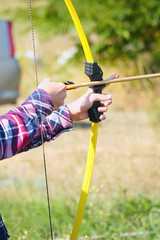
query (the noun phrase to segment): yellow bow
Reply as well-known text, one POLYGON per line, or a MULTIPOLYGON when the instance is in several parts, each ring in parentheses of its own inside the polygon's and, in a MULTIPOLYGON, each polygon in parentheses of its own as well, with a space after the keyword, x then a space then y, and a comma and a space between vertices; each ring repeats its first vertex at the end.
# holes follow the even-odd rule
MULTIPOLYGON (((88 194, 91 180, 94 162, 95 156, 96 147, 98 131, 98 123, 96 123, 92 122, 91 127, 91 132, 89 148, 86 166, 81 193, 76 215, 71 235, 70 240, 76 240, 78 236, 84 212, 88 194)), ((69 0, 64 0, 65 3, 69 11, 73 21, 76 28, 83 48, 86 58, 87 62, 89 62, 94 63, 92 55, 87 39, 81 24, 78 16, 71 1, 69 0)))

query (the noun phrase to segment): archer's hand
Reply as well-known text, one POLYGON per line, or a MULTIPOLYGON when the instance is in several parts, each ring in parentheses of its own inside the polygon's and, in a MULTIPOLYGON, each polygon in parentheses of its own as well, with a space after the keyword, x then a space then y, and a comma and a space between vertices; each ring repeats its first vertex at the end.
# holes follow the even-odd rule
MULTIPOLYGON (((98 111, 104 113, 108 110, 108 106, 112 103, 112 99, 110 94, 97 94, 92 91, 94 90, 90 88, 85 94, 75 101, 69 104, 68 105, 68 109, 69 109, 72 120, 73 121, 78 121, 83 120, 88 118, 88 111, 92 106, 95 101, 99 101, 103 102, 102 106, 98 107, 98 111)), ((114 79, 119 77, 119 75, 117 74, 115 74, 108 78, 108 80, 114 79)), ((100 114, 100 120, 102 120, 106 119, 106 117, 103 113, 101 116, 100 114)))
POLYGON ((40 88, 46 91, 51 97, 53 101, 54 105, 54 110, 57 110, 60 106, 64 104, 64 100, 66 96, 66 87, 64 83, 58 82, 51 82, 50 79, 45 79, 39 84, 38 88, 40 88))

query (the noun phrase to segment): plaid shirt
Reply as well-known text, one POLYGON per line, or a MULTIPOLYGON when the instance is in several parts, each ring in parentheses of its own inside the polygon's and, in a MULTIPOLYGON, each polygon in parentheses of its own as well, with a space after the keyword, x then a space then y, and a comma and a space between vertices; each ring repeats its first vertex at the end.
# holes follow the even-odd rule
POLYGON ((47 141, 54 140, 58 136, 64 132, 73 129, 73 124, 67 107, 64 103, 57 111, 53 111, 54 109, 54 105, 51 98, 44 90, 40 89, 36 89, 30 97, 19 107, 15 108, 11 110, 6 114, 0 117, 0 159, 3 159, 11 157, 16 154, 36 147, 42 144, 41 135, 41 130, 40 123, 42 123, 44 142, 47 141))
POLYGON ((0 240, 6 240, 11 236, 9 236, 6 228, 4 224, 0 213, 0 240))

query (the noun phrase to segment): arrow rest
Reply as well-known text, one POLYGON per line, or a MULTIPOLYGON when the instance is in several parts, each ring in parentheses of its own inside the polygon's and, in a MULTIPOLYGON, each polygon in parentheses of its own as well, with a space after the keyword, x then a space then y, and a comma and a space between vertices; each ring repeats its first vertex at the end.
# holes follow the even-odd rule
MULTIPOLYGON (((85 74, 89 77, 91 82, 96 81, 103 81, 103 72, 99 65, 95 62, 93 63, 85 61, 85 74)), ((97 123, 101 121, 99 118, 103 113, 99 112, 98 109, 99 106, 103 106, 102 105, 100 101, 97 101, 93 103, 93 105, 88 111, 90 121, 95 122, 97 123)), ((90 86, 90 88, 93 88, 94 92, 100 94, 102 94, 102 89, 107 85, 103 84, 101 85, 90 86)))

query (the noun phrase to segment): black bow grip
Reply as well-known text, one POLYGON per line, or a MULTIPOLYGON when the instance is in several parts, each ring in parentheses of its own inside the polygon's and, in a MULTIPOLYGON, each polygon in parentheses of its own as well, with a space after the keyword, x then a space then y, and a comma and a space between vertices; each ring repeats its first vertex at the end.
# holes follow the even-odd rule
MULTIPOLYGON (((90 81, 102 81, 103 79, 103 72, 97 63, 97 62, 92 63, 88 62, 85 62, 85 73, 90 79, 90 81)), ((96 101, 95 103, 94 101, 92 108, 91 107, 88 111, 89 116, 89 120, 93 122, 97 122, 97 123, 101 121, 99 118, 103 113, 98 111, 98 107, 102 105, 100 101, 96 101)), ((105 86, 105 84, 100 85, 92 86, 90 87, 93 88, 95 93, 97 93, 102 94, 102 90, 105 86)))

